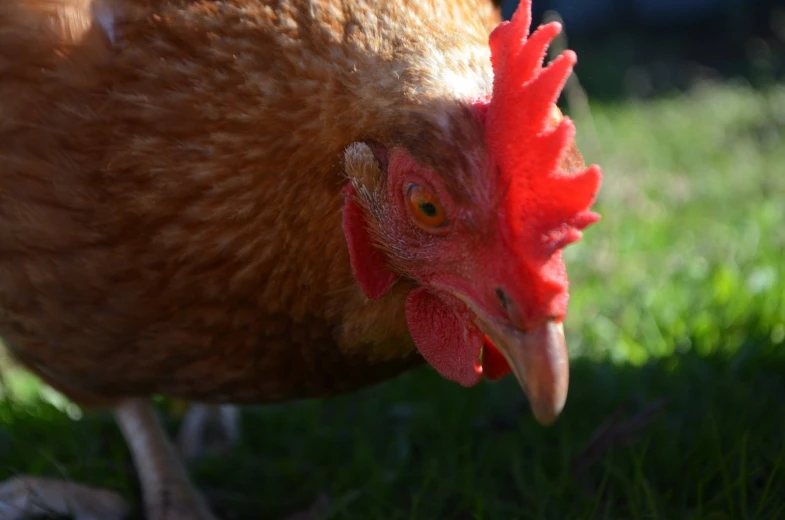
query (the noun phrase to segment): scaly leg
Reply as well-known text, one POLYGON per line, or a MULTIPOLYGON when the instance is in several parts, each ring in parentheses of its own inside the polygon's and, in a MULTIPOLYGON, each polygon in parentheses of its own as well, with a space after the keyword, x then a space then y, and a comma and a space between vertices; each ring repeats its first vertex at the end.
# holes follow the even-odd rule
POLYGON ((210 405, 198 403, 193 403, 189 408, 184 417, 181 425, 177 441, 180 452, 186 460, 194 460, 205 454, 223 454, 230 450, 239 442, 240 434, 240 416, 238 408, 233 405, 210 405), (210 431, 214 424, 216 431, 210 431), (216 438, 210 439, 211 436, 216 438))
POLYGON ((139 478, 145 505, 146 516, 148 520, 216 520, 199 493, 192 485, 174 447, 169 440, 151 403, 147 400, 133 398, 116 407, 115 416, 119 426, 129 446, 139 478))
MULTIPOLYGON (((143 495, 147 520, 216 520, 198 492, 191 483, 174 447, 167 438, 151 403, 144 399, 131 399, 120 404, 114 410, 115 418, 128 445, 139 477, 143 495)), ((92 488, 74 483, 34 477, 17 477, 0 484, 0 520, 20 520, 43 514, 54 514, 71 517, 75 520, 120 520, 128 516, 128 506, 117 493, 92 488)))

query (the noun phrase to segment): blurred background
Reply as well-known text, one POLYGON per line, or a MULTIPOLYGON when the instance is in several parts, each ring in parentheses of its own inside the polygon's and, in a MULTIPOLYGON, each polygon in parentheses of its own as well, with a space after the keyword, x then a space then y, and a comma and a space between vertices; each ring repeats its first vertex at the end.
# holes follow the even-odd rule
MULTIPOLYGON (((566 327, 572 355, 571 393, 563 417, 551 428, 537 426, 513 378, 464 390, 424 368, 358 394, 328 400, 244 409, 242 443, 229 453, 200 460, 193 467, 196 481, 225 519, 502 519, 785 519, 785 256, 785 1, 767 0, 534 0, 534 22, 561 20, 566 30, 553 49, 573 48, 580 61, 560 103, 577 123, 579 144, 587 160, 602 165, 605 177, 596 210, 603 216, 566 255, 573 291, 566 327)), ((139 493, 126 448, 109 416, 81 410, 21 371, 6 368, 0 389, 0 479, 22 472, 59 476, 121 490, 137 501, 139 493)), ((161 400, 172 433, 176 433, 181 407, 161 400)), ((502 10, 509 17, 518 2, 503 1, 502 10)))
MULTIPOLYGON (((556 17, 564 24, 570 47, 577 51, 580 58, 581 81, 594 100, 623 97, 644 98, 687 89, 700 79, 744 77, 755 86, 763 86, 783 76, 785 69, 783 54, 785 50, 785 1, 775 0, 533 0, 533 14, 536 21, 556 17)), ((509 18, 519 3, 514 0, 500 1, 503 16, 509 18)))

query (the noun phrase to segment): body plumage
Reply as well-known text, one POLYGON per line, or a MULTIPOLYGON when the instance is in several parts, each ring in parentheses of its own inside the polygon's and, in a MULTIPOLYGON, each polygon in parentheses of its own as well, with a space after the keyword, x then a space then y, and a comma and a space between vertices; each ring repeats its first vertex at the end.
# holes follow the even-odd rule
MULTIPOLYGON (((589 211, 600 182, 599 168, 585 167, 574 143, 574 126, 553 105, 576 59, 569 50, 543 69, 545 49, 560 27, 550 23, 529 36, 529 4, 525 1, 511 22, 499 25, 498 12, 485 0, 379 2, 366 0, 10 0, 0 4, 0 335, 17 360, 78 403, 112 406, 140 473, 149 518, 211 518, 188 481, 144 398, 153 394, 207 402, 258 403, 334 395, 381 381, 427 361, 443 376, 467 386, 515 372, 542 423, 554 421, 566 399, 568 372, 563 327, 569 290, 561 250, 598 218, 589 211)), ((71 496, 71 491, 38 483, 49 497, 71 496)))

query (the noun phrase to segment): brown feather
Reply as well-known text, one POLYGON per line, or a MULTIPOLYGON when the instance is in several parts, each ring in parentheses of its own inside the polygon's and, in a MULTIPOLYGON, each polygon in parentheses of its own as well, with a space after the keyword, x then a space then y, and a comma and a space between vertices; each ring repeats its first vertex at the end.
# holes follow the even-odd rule
POLYGON ((329 395, 373 383, 421 363, 406 327, 403 302, 409 287, 403 282, 381 301, 367 301, 352 278, 341 223, 344 148, 365 139, 407 145, 415 156, 463 178, 453 148, 481 146, 477 127, 465 122, 463 106, 448 74, 490 85, 487 37, 499 14, 484 0, 377 2, 368 0, 280 1, 234 0, 6 0, 0 7, 0 332, 15 357, 51 384, 80 402, 99 403, 127 396, 157 393, 207 401, 258 402, 329 395))

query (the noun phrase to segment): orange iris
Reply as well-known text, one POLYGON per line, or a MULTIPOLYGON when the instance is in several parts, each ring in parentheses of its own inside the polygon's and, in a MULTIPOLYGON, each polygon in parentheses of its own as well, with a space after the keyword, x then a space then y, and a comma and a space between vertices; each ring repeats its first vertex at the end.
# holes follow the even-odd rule
POLYGON ((408 189, 407 194, 407 202, 410 213, 417 224, 424 228, 436 228, 444 224, 446 220, 445 212, 435 196, 423 187, 416 184, 411 184, 408 189))

